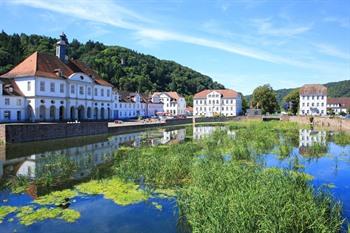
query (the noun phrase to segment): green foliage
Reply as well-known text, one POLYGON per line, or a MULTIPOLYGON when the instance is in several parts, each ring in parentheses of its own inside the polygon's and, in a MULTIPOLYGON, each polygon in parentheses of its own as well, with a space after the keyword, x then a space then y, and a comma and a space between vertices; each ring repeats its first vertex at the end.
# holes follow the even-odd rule
POLYGON ((29 206, 25 206, 20 208, 19 207, 19 211, 16 216, 19 220, 21 224, 28 226, 40 221, 43 221, 49 219, 61 219, 68 222, 75 222, 79 217, 80 219, 80 213, 75 210, 69 209, 54 208, 50 208, 42 207, 38 209, 34 209, 34 208, 29 206))
POLYGON ((37 198, 34 202, 43 205, 54 205, 58 206, 68 202, 69 200, 70 199, 76 196, 77 194, 76 192, 68 189, 60 191, 55 191, 43 196, 37 198))
POLYGON ((120 179, 116 178, 107 179, 96 181, 98 180, 93 180, 89 182, 78 185, 76 188, 79 192, 89 194, 95 195, 99 194, 104 195, 105 198, 113 200, 116 204, 124 206, 143 201, 148 199, 148 195, 144 191, 139 189, 139 186, 131 182, 125 182, 120 179))
POLYGON ((210 163, 203 161, 192 170, 191 177, 192 183, 183 189, 178 199, 181 215, 186 217, 194 233, 237 232, 247 233, 258 232, 339 232, 342 224, 340 205, 336 203, 321 193, 315 193, 307 184, 308 179, 303 175, 296 173, 292 175, 282 169, 263 169, 258 166, 250 165, 243 163, 232 162, 224 166, 220 163, 210 163))
POLYGON ((274 113, 279 110, 278 105, 276 98, 276 95, 274 91, 270 85, 264 85, 256 88, 253 93, 251 101, 251 105, 255 108, 262 109, 262 113, 264 114, 269 113, 274 113))
POLYGON ((345 132, 338 132, 340 133, 336 133, 333 137, 333 141, 337 144, 341 146, 345 146, 350 145, 350 134, 345 132))
POLYGON ((249 102, 246 97, 245 97, 242 95, 241 94, 242 98, 242 111, 244 115, 249 107, 249 102))
POLYGON ((16 211, 17 209, 17 207, 11 206, 0 206, 0 223, 2 223, 5 217, 10 214, 16 211))
POLYGON ((298 112, 299 106, 299 100, 300 102, 299 93, 299 89, 296 89, 292 91, 282 99, 286 103, 291 104, 290 109, 291 113, 294 115, 298 112))
MULTIPOLYGON (((121 90, 130 91, 150 92, 157 91, 176 91, 185 96, 190 96, 204 89, 222 89, 224 86, 214 81, 209 77, 172 61, 160 60, 152 56, 142 54, 129 49, 117 46, 107 46, 98 42, 88 41, 84 44, 74 39, 69 44, 69 56, 75 59, 79 59, 87 64, 93 69, 97 71, 101 77, 114 85, 121 90)), ((57 39, 49 37, 34 35, 19 34, 7 35, 3 30, 0 34, 0 75, 13 67, 26 57, 36 51, 55 54, 55 44, 57 39)))

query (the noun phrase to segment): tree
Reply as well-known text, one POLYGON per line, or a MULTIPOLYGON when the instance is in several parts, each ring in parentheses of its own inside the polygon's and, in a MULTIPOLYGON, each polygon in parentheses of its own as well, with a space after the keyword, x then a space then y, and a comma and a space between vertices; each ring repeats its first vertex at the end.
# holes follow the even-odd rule
POLYGON ((244 96, 240 93, 242 98, 242 112, 244 115, 249 107, 248 102, 244 96))
POLYGON ((347 111, 348 114, 350 114, 350 108, 348 108, 347 111))
POLYGON ((256 108, 261 109, 263 114, 269 113, 273 113, 277 111, 278 111, 278 104, 276 98, 276 94, 272 88, 269 84, 265 84, 267 85, 260 86, 255 89, 252 95, 251 104, 252 107, 256 108))
POLYGON ((299 96, 299 89, 294 89, 296 90, 293 90, 287 95, 283 99, 285 103, 288 103, 288 107, 292 114, 294 115, 298 112, 299 106, 300 97, 299 96))

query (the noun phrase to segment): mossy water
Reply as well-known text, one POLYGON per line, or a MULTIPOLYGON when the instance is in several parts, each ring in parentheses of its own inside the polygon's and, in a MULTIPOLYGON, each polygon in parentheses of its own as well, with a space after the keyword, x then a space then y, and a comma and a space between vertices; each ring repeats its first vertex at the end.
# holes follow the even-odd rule
MULTIPOLYGON (((47 151, 42 165, 38 163, 40 180, 33 175, 5 179, 8 189, 0 194, 3 222, 0 226, 0 232, 11 232, 85 232, 92 229, 102 232, 146 232, 339 232, 344 228, 349 215, 349 181, 350 148, 347 143, 348 133, 326 132, 309 129, 303 129, 292 123, 280 123, 240 122, 227 124, 223 126, 203 126, 192 128, 178 128, 171 131, 152 131, 140 134, 139 139, 134 134, 124 136, 132 140, 126 140, 116 146, 115 138, 103 143, 110 153, 101 153, 101 145, 68 150, 92 153, 81 159, 78 154, 72 155, 63 154, 64 158, 49 158, 47 151), (50 172, 49 176, 42 175, 41 171, 50 172), (188 140, 189 136, 199 140, 188 140), (20 215, 21 211, 27 211, 25 215, 20 215), (8 190, 13 189, 17 194, 8 190)), ((51 153, 60 156, 58 151, 51 153)), ((21 166, 29 164, 25 162, 21 166)))

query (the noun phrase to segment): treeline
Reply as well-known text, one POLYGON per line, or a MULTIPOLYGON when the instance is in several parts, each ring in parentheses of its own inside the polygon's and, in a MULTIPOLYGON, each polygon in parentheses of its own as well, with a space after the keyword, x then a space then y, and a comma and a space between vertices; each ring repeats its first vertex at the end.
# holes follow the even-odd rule
MULTIPOLYGON (((214 81, 209 77, 172 61, 156 59, 156 57, 139 53, 130 49, 117 46, 108 46, 99 42, 89 41, 83 44, 74 38, 69 45, 69 57, 83 61, 99 73, 100 76, 114 85, 121 90, 146 92, 161 91, 176 91, 185 96, 190 100, 192 95, 204 89, 217 89, 224 88, 224 86, 214 81)), ((29 55, 36 51, 55 54, 55 45, 57 38, 35 35, 18 34, 8 35, 3 30, 0 34, 0 74, 5 73, 29 55)))

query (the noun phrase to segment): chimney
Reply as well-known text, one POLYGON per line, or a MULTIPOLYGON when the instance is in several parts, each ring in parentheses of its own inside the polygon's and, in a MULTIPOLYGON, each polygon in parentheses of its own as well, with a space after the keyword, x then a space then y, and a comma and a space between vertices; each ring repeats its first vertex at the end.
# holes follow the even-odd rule
POLYGON ((68 47, 68 40, 63 31, 61 35, 60 34, 60 39, 56 44, 56 55, 62 62, 67 63, 68 61, 68 57, 67 53, 68 47))

